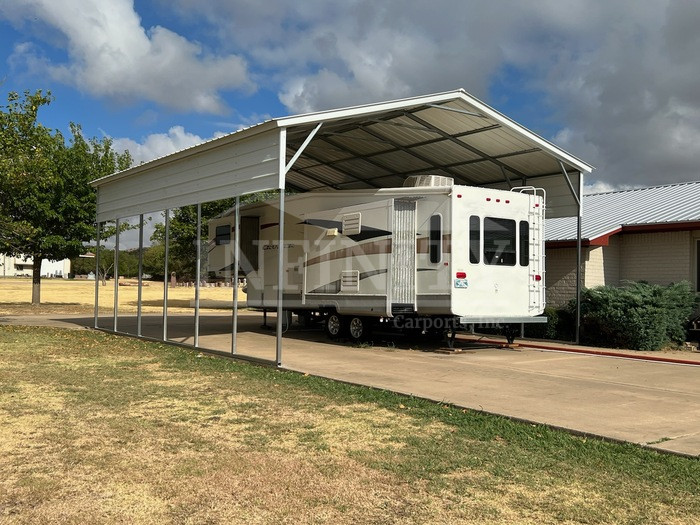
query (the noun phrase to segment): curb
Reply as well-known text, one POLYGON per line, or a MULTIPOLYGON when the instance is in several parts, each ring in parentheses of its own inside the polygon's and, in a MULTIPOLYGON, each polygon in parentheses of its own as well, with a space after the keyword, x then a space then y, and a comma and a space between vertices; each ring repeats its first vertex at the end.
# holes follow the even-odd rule
MULTIPOLYGON (((642 355, 637 355, 620 352, 567 347, 541 344, 520 342, 516 344, 522 347, 548 351, 563 352, 610 357, 621 358, 636 360, 695 366, 700 366, 700 360, 690 360, 673 358, 642 355)), ((467 338, 468 341, 488 344, 503 345, 505 342, 489 339, 467 338)))

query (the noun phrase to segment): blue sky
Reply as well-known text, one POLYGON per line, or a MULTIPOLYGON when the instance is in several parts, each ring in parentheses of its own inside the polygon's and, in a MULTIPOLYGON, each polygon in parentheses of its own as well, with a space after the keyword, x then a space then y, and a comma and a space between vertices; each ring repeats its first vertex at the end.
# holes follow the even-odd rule
POLYGON ((700 179, 696 165, 700 151, 700 2, 688 0, 644 2, 619 0, 604 2, 560 0, 486 2, 458 0, 411 1, 307 0, 303 2, 214 0, 109 0, 8 0, 0 1, 0 96, 5 102, 8 91, 51 90, 56 100, 39 115, 45 125, 67 131, 70 120, 81 124, 87 136, 108 136, 142 162, 272 117, 462 88, 598 168, 588 180, 589 191, 700 179))

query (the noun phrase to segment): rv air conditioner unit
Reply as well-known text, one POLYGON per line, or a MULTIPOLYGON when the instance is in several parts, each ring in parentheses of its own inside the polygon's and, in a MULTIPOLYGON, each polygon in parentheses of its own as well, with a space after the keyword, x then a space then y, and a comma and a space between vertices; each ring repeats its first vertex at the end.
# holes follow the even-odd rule
POLYGON ((453 178, 436 175, 417 175, 413 176, 409 176, 404 182, 403 187, 442 187, 444 186, 449 187, 453 186, 454 182, 453 178))

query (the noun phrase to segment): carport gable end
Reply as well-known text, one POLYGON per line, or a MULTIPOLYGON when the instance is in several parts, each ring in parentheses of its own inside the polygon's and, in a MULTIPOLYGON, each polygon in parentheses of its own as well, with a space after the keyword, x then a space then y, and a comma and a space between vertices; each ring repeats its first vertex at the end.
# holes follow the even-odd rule
MULTIPOLYGON (((543 242, 544 195, 531 189, 509 191, 453 185, 448 179, 440 178, 441 186, 416 186, 365 191, 310 192, 286 198, 284 237, 284 308, 298 312, 334 311, 342 315, 393 317, 397 315, 454 316, 486 321, 491 319, 519 321, 541 314, 544 307, 543 242)), ((279 242, 278 211, 276 202, 264 202, 241 207, 241 264, 239 274, 247 278, 247 306, 272 309, 278 306, 276 293, 279 242)), ((219 241, 233 237, 235 214, 209 221, 209 271, 231 279, 234 243, 219 241)))

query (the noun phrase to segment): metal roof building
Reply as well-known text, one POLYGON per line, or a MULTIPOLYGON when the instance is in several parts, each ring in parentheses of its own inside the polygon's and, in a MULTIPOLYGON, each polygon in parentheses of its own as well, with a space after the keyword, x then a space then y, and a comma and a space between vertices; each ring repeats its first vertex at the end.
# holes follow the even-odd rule
MULTIPOLYGON (((691 228, 700 226, 700 181, 696 181, 627 190, 584 195, 582 200, 585 211, 582 218, 582 239, 593 245, 606 243, 609 236, 624 231, 657 231, 662 228, 669 229, 673 224, 675 228, 691 228)), ((547 219, 545 232, 548 243, 572 242, 576 240, 576 219, 569 217, 547 219)))

